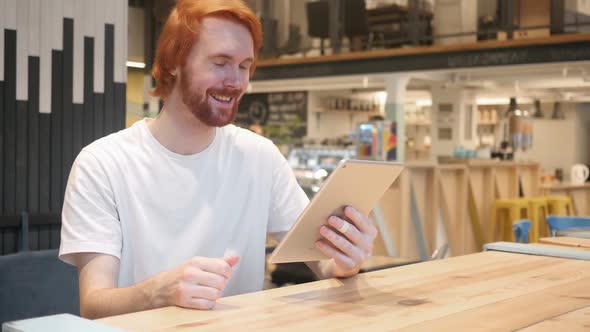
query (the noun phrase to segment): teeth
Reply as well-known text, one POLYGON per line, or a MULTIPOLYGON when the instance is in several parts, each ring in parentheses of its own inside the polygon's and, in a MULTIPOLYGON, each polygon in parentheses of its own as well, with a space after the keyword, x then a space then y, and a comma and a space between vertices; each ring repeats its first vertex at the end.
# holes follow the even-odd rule
POLYGON ((212 97, 217 100, 224 102, 228 102, 232 100, 232 97, 219 95, 215 94, 211 94, 212 97))

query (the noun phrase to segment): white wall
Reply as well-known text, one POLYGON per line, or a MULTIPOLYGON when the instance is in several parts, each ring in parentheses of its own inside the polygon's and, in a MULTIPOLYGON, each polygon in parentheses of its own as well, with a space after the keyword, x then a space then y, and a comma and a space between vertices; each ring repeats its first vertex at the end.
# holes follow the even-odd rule
POLYGON ((552 174, 556 168, 562 168, 564 172, 565 181, 569 180, 570 168, 574 163, 588 162, 590 138, 590 108, 588 104, 562 103, 562 109, 565 113, 566 119, 562 120, 556 120, 550 119, 551 112, 545 111, 545 119, 534 119, 533 124, 533 147, 531 151, 521 152, 517 152, 516 156, 517 160, 529 160, 539 162, 541 168, 552 174))

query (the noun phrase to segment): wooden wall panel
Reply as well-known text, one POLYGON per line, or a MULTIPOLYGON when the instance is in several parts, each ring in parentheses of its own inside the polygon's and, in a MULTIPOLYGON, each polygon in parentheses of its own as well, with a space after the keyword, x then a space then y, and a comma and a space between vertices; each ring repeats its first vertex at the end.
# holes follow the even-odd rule
MULTIPOLYGON (((124 128, 126 103, 127 1, 113 0, 0 0, 0 215, 15 215, 24 210, 34 213, 60 214, 66 185, 72 163, 83 147, 98 138, 124 128)), ((55 247, 59 242, 59 227, 38 227, 30 233, 36 249, 55 247)), ((0 249, 14 248, 13 233, 3 232, 1 223, 0 249)))
MULTIPOLYGON (((4 43, 5 45, 4 34, 5 24, 6 20, 4 18, 4 14, 7 10, 6 9, 6 1, 4 0, 0 0, 0 83, 3 83, 4 79, 4 43)), ((2 189, 0 185, 0 192, 1 190, 2 189)), ((1 90, 0 93, 2 93, 1 90)))
POLYGON ((39 130, 39 70, 40 66, 39 57, 30 56, 29 59, 29 84, 28 121, 28 193, 27 210, 32 213, 39 213, 39 178, 40 174, 39 165, 39 145, 40 141, 39 130))
POLYGON ((16 45, 17 39, 15 30, 4 30, 5 34, 5 65, 4 72, 5 76, 3 114, 4 112, 3 131, 3 165, 4 163, 3 176, 4 193, 3 212, 6 214, 15 214, 16 210, 15 197, 16 199, 16 106, 16 45))
POLYGON ((52 101, 51 110, 51 132, 50 178, 50 211, 54 213, 60 213, 63 199, 62 186, 62 179, 63 175, 62 166, 62 148, 63 144, 62 139, 62 120, 63 106, 62 102, 63 98, 63 62, 62 51, 52 50, 52 101))
MULTIPOLYGON (((69 172, 75 156, 73 146, 74 135, 73 120, 73 61, 74 23, 72 18, 64 18, 63 27, 64 27, 63 36, 63 78, 62 111, 62 146, 61 189, 61 193, 65 192, 69 172)), ((73 17, 73 8, 71 8, 72 14, 73 17)))
POLYGON ((93 126, 94 116, 93 84, 94 82, 93 75, 94 41, 92 37, 85 37, 84 40, 84 113, 83 120, 84 124, 83 141, 83 145, 85 146, 91 143, 94 137, 94 124, 93 126))

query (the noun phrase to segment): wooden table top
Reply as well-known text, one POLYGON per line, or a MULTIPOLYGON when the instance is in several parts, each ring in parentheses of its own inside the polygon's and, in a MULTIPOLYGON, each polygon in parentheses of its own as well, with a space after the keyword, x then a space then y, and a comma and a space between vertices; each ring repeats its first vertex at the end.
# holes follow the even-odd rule
POLYGON ((590 238, 583 238, 563 236, 559 236, 557 237, 551 237, 541 238, 538 243, 544 244, 557 245, 567 247, 574 247, 579 249, 590 250, 590 238))
POLYGON ((331 279, 219 299, 216 309, 209 311, 201 311, 170 307, 101 319, 103 323, 124 329, 142 331, 219 331, 228 330, 263 331, 268 330, 307 331, 354 331, 428 331, 435 330, 454 331, 465 330, 492 331, 537 330, 536 326, 550 331, 557 326, 566 332, 590 327, 590 261, 489 251, 480 253, 366 273, 345 280, 331 279))

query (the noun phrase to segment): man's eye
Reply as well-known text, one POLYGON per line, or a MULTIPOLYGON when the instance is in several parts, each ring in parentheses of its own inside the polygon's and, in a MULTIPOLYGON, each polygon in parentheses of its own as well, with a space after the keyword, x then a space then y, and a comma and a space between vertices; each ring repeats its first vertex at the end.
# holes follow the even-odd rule
POLYGON ((225 63, 223 62, 215 62, 215 64, 214 62, 215 66, 221 67, 225 66, 225 63))

